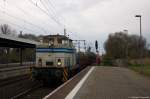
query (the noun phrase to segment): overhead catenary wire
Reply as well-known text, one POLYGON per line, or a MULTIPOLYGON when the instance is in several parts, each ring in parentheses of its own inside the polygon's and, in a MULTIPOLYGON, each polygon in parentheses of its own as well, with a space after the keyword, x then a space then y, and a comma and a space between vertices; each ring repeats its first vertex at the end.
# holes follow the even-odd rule
MULTIPOLYGON (((48 31, 38 26, 33 24, 34 23, 29 22, 26 20, 19 17, 14 16, 6 12, 5 14, 4 11, 2 11, 3 13, 12 18, 16 20, 19 20, 25 23, 25 24, 29 24, 30 25, 38 28, 39 29, 43 30, 44 32, 48 31)), ((14 5, 13 4, 13 8, 15 6, 15 8, 16 8, 22 12, 23 13, 25 14, 23 15, 28 15, 28 13, 27 13, 22 9, 17 6, 14 5)), ((6 1, 4 2, 8 4, 8 2, 7 3, 6 1)), ((37 5, 37 4, 36 3, 36 5, 37 5)), ((8 9, 7 8, 7 10, 8 10, 8 9)), ((49 22, 49 21, 48 20, 48 22, 49 22)))
POLYGON ((26 30, 34 33, 36 31, 33 31, 33 30, 22 26, 9 21, 4 20, 6 19, 1 19, 0 17, 0 20, 8 23, 16 26, 23 29, 27 29, 26 30))
POLYGON ((41 0, 40 1, 41 3, 46 10, 49 15, 51 15, 51 17, 53 17, 56 21, 60 23, 60 24, 64 29, 63 25, 59 20, 55 14, 51 9, 51 12, 48 6, 47 8, 47 5, 41 0), (52 11, 52 15, 51 13, 52 11))
POLYGON ((49 16, 50 14, 52 18, 53 17, 56 21, 60 23, 61 27, 64 29, 66 29, 64 22, 63 23, 60 19, 61 15, 58 15, 56 10, 54 6, 51 2, 50 0, 39 0, 41 5, 44 7, 47 12, 48 14, 49 12, 49 16))
MULTIPOLYGON (((39 29, 45 32, 46 34, 48 30, 46 30, 43 28, 28 21, 19 17, 14 16, 10 14, 5 11, 5 12, 1 10, 0 11, 1 12, 4 14, 5 14, 10 17, 14 18, 15 20, 19 20, 24 22, 25 23, 37 28, 39 31, 39 29)), ((8 2, 5 1, 5 5, 7 3, 8 5, 8 2)), ((1 7, 2 9, 2 6, 1 7)), ((24 13, 24 12, 23 11, 23 13, 24 13)))
MULTIPOLYGON (((60 13, 60 11, 59 13, 56 9, 56 2, 55 4, 54 0, 48 0, 50 3, 52 7, 55 11, 57 16, 59 16, 60 19, 64 24, 63 23, 64 27, 68 29, 68 27, 67 27, 69 23, 65 20, 67 19, 63 17, 60 13)), ((70 25, 69 24, 69 26, 70 26, 70 25)))
POLYGON ((57 11, 56 11, 55 5, 54 5, 54 2, 52 3, 51 0, 40 0, 41 3, 43 2, 43 3, 46 3, 44 4, 45 7, 47 5, 48 7, 47 7, 48 8, 47 11, 51 12, 53 17, 54 16, 54 17, 61 24, 61 26, 63 26, 63 28, 66 28, 64 22, 61 21, 61 19, 65 21, 65 19, 60 14, 58 15, 57 11), (60 19, 60 18, 62 18, 60 19))
MULTIPOLYGON (((40 1, 40 5, 41 3, 43 8, 44 6, 45 10, 41 8, 37 2, 37 0, 35 4, 33 1, 34 0, 32 0, 29 2, 33 4, 46 14, 49 16, 51 17, 49 18, 53 18, 55 22, 56 21, 61 27, 62 25, 63 29, 66 28, 65 24, 62 24, 60 21, 56 11, 53 5, 50 1, 51 0, 39 0, 40 1), (46 1, 47 1, 49 2, 46 3, 46 1), (53 8, 53 9, 52 10, 52 8, 53 8), (52 13, 52 14, 51 15, 51 13, 52 13), (45 1, 45 2, 44 2, 44 1, 45 1)), ((61 16, 60 14, 59 16, 61 16)), ((64 18, 64 20, 65 20, 65 19, 64 18)))
MULTIPOLYGON (((38 4, 36 0, 36 4, 35 2, 32 1, 34 0, 29 0, 30 4, 31 3, 43 12, 51 18, 54 19, 55 22, 62 26, 64 27, 62 28, 66 28, 66 26, 60 22, 59 17, 56 16, 58 16, 54 5, 53 4, 50 0, 39 0, 40 2, 46 10, 42 9, 38 4), (45 4, 46 1, 47 1, 49 2, 45 4), (48 3, 49 5, 47 8, 48 3), (51 14, 52 12, 52 16, 51 14), (45 1, 45 2, 44 3, 44 1, 45 1), (52 8, 54 9, 51 9, 52 8), (51 10, 51 11, 50 12, 50 10, 51 10)), ((61 16, 60 14, 59 16, 61 16)), ((65 19, 64 20, 65 22, 65 19)))
MULTIPOLYGON (((58 13, 56 9, 56 6, 53 1, 52 3, 51 0, 47 0, 47 4, 50 6, 48 7, 52 9, 51 10, 55 16, 56 16, 59 21, 61 21, 60 18, 64 20, 65 22, 65 19, 59 14, 58 13)), ((61 25, 65 26, 63 27, 66 28, 64 23, 61 25)), ((46 0, 44 0, 44 1, 45 1, 46 0)))
POLYGON ((56 19, 54 20, 56 20, 61 24, 62 24, 59 19, 55 12, 51 7, 50 5, 49 7, 49 3, 43 2, 46 0, 42 1, 44 0, 40 0, 41 3, 45 8, 49 14, 51 14, 52 17, 56 19), (51 11, 50 12, 50 10, 51 10, 51 11))
MULTIPOLYGON (((23 9, 20 7, 13 5, 14 6, 18 9, 26 16, 28 16, 36 18, 37 20, 39 19, 35 16, 34 16, 31 14, 27 12, 23 9)), ((52 33, 51 31, 46 29, 45 31, 52 33)), ((40 28, 44 30, 44 28, 42 27, 40 28)), ((48 22, 49 22, 49 21, 48 20, 48 22)))
POLYGON ((45 32, 46 34, 46 30, 45 30, 38 26, 27 21, 18 17, 12 15, 7 13, 6 11, 3 13, 3 11, 1 9, 0 12, 12 18, 16 20, 18 20, 23 21, 23 22, 35 27, 38 29, 39 29, 45 32))
POLYGON ((73 33, 74 37, 77 37, 78 38, 76 35, 74 35, 74 32, 72 32, 68 29, 65 18, 62 17, 56 10, 56 5, 55 2, 53 0, 44 0, 44 1, 48 1, 48 3, 52 9, 53 8, 53 11, 55 13, 56 16, 59 16, 58 19, 61 18, 63 21, 64 24, 63 25, 65 29, 69 30, 69 33, 73 33), (59 14, 59 15, 58 14, 59 14))
MULTIPOLYGON (((5 10, 5 13, 4 14, 8 16, 14 18, 12 19, 23 21, 23 22, 35 27, 38 29, 39 29, 45 32, 46 34, 46 30, 45 30, 38 26, 34 24, 23 19, 19 17, 14 16, 10 14, 8 14, 5 10)), ((0 12, 4 13, 3 12, 1 9, 0 12)))
MULTIPOLYGON (((43 1, 48 1, 48 2, 53 9, 57 16, 58 16, 65 21, 66 21, 61 15, 58 15, 58 14, 55 7, 56 7, 56 5, 54 1, 55 0, 45 0, 43 1)), ((69 30, 69 36, 72 36, 76 38, 76 39, 80 39, 82 38, 78 36, 77 33, 78 32, 73 32, 67 28, 69 27, 66 26, 66 24, 64 24, 65 30, 66 28, 68 32, 69 30)), ((63 22, 65 23, 67 22, 63 22)))
MULTIPOLYGON (((48 1, 47 4, 45 0, 42 0, 43 2, 43 3, 46 7, 43 8, 48 9, 46 10, 45 10, 41 8, 42 7, 37 4, 38 3, 33 2, 35 0, 27 0, 31 3, 33 4, 31 5, 33 5, 39 9, 41 9, 40 11, 41 11, 46 14, 46 15, 52 19, 53 19, 54 17, 55 22, 60 25, 59 18, 57 18, 58 14, 57 16, 57 11, 56 13, 54 2, 53 4, 50 0, 46 0, 48 1), (53 18, 52 17, 51 13, 53 13, 53 18), (53 11, 52 9, 50 10, 49 8, 53 8, 53 11)), ((41 27, 37 26, 36 26, 32 23, 31 22, 27 23, 29 22, 25 20, 21 18, 21 19, 10 14, 6 12, 5 14, 13 18, 14 19, 22 21, 25 23, 35 27, 37 27, 37 28, 42 30, 41 27)), ((69 32, 71 33, 73 33, 68 35, 73 36, 75 37, 78 38, 80 37, 76 35, 75 36, 74 32, 69 32)), ((20 10, 22 10, 22 14, 23 12, 25 16, 26 15, 28 14, 22 9, 17 8, 20 10)), ((40 1, 42 1, 40 0, 38 0, 40 1)))
MULTIPOLYGON (((51 1, 52 0, 37 0, 40 1, 44 8, 46 9, 48 15, 49 14, 51 18, 52 16, 55 22, 56 20, 58 24, 64 28, 62 29, 66 28, 64 22, 62 23, 60 19, 62 16, 60 14, 59 16, 54 5, 51 1), (46 1, 47 1, 47 2, 46 3, 46 1)), ((36 0, 36 3, 34 5, 36 4, 36 6, 40 7, 37 2, 36 0)), ((40 8, 43 10, 45 9, 40 8)), ((65 19, 62 18, 64 21, 65 19)), ((33 2, 33 1, 32 0, 32 2, 33 2)))
POLYGON ((56 14, 58 16, 65 21, 65 20, 60 14, 58 15, 59 12, 56 11, 56 5, 54 1, 52 0, 47 0, 48 2, 54 10, 54 11, 56 14))
POLYGON ((49 15, 49 13, 48 13, 43 9, 31 0, 28 0, 28 1, 39 9, 44 13, 51 19, 59 25, 61 26, 61 22, 60 24, 56 19, 49 15))

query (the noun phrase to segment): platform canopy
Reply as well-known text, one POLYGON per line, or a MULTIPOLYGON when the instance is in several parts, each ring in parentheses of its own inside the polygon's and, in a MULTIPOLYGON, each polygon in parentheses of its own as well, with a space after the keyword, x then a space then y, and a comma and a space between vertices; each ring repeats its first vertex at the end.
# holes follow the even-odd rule
POLYGON ((0 32, 0 47, 4 47, 19 48, 35 48, 37 44, 38 45, 40 43, 32 40, 30 40, 21 38, 13 36, 1 34, 0 32))

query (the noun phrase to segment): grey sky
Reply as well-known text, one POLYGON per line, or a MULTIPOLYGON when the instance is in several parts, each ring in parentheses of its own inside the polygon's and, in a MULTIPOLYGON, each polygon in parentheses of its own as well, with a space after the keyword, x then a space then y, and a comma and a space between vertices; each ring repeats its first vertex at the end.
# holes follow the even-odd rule
MULTIPOLYGON (((70 36, 74 39, 85 39, 91 42, 98 40, 101 44, 106 40, 109 33, 113 33, 118 31, 122 31, 126 28, 129 32, 129 34, 139 34, 139 19, 134 17, 135 14, 141 14, 142 16, 142 30, 143 34, 147 39, 150 43, 149 37, 150 39, 150 27, 149 29, 150 23, 150 11, 149 13, 150 7, 150 0, 50 0, 50 2, 47 1, 49 0, 42 0, 40 1, 44 1, 44 3, 48 8, 51 14, 51 16, 56 18, 53 14, 51 9, 55 9, 53 11, 57 14, 57 18, 63 25, 59 25, 51 19, 45 14, 35 6, 28 1, 30 0, 6 0, 6 2, 3 1, 5 0, 0 0, 0 23, 6 23, 8 22, 12 26, 10 23, 14 23, 19 25, 23 28, 19 28, 15 26, 14 28, 18 30, 22 30, 25 32, 29 32, 35 34, 49 34, 49 32, 44 33, 42 29, 37 27, 43 27, 42 28, 51 32, 51 34, 59 33, 63 33, 63 32, 64 24, 67 29, 70 36), (18 17, 38 26, 36 27, 32 25, 30 25, 23 21, 17 20, 13 18, 8 16, 7 13, 14 16, 18 17), (30 29, 28 30, 26 28, 30 29)), ((42 8, 44 8, 39 0, 31 0, 35 2, 42 8)))

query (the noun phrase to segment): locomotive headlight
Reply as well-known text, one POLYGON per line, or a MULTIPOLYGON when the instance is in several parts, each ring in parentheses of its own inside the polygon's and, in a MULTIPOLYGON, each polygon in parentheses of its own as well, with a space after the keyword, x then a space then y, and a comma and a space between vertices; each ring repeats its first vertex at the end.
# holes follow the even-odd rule
POLYGON ((63 63, 59 62, 57 64, 58 66, 62 66, 60 65, 63 63))
POLYGON ((57 64, 59 66, 63 65, 62 64, 61 59, 58 59, 57 64))

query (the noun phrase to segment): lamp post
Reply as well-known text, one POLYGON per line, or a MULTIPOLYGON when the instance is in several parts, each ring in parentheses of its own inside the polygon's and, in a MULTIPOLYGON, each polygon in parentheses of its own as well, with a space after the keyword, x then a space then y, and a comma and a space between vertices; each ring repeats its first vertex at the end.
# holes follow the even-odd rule
MULTIPOLYGON (((140 45, 139 43, 140 53, 140 63, 142 68, 142 32, 141 19, 142 16, 140 15, 135 15, 135 17, 140 18, 140 40, 139 41, 140 45)), ((142 69, 141 67, 141 71, 142 73, 142 69)))
POLYGON ((140 18, 140 40, 142 36, 141 24, 141 17, 143 16, 139 15, 136 15, 134 16, 140 18))
MULTIPOLYGON (((127 38, 125 41, 126 45, 125 52, 126 64, 128 67, 128 43, 129 45, 128 41, 128 37, 127 38)), ((128 36, 128 30, 126 29, 124 29, 123 32, 128 36)))

